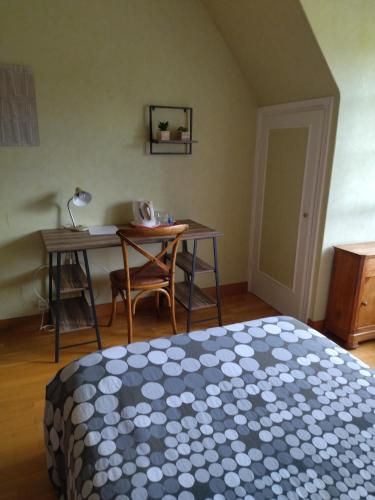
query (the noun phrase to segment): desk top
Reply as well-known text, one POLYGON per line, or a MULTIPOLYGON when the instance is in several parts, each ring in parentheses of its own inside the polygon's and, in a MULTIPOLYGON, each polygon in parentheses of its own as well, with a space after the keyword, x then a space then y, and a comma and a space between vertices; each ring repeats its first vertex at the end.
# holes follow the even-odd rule
MULTIPOLYGON (((60 228, 60 229, 41 230, 42 239, 47 252, 65 252, 92 249, 106 248, 120 246, 120 238, 116 235, 90 235, 88 231, 80 232, 73 231, 69 229, 60 228)), ((197 239, 204 239, 222 236, 222 233, 194 221, 188 219, 176 221, 180 223, 185 223, 189 225, 189 229, 183 234, 182 239, 186 240, 197 239)), ((162 239, 140 238, 135 240, 138 244, 155 243, 162 241, 162 239)), ((129 224, 115 224, 119 229, 129 227, 129 224)))

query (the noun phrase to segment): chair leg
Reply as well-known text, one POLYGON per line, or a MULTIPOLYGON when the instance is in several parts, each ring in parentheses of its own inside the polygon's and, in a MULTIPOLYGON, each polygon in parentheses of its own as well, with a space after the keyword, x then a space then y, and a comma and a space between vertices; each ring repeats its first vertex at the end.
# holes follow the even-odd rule
POLYGON ((112 302, 111 315, 109 321, 107 325, 109 327, 111 326, 116 317, 117 302, 116 301, 118 294, 118 290, 112 288, 112 302))
POLYGON ((160 317, 160 292, 157 291, 156 294, 156 308, 157 316, 160 317))
POLYGON ((128 343, 131 343, 133 338, 133 334, 132 315, 132 303, 131 294, 130 290, 127 290, 126 295, 126 306, 127 314, 128 334, 128 343))
POLYGON ((174 288, 174 284, 172 284, 170 288, 170 311, 172 327, 173 333, 176 334, 177 332, 177 328, 175 314, 175 307, 174 288))

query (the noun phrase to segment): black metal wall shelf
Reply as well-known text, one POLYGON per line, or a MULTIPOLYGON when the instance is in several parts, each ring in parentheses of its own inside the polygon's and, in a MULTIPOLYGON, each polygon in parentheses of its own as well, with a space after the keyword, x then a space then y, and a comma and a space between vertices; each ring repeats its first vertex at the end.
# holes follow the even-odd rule
POLYGON ((199 142, 192 139, 193 112, 193 108, 183 106, 179 107, 175 106, 167 106, 149 105, 149 134, 150 154, 159 155, 192 155, 192 144, 199 142), (177 110, 181 110, 185 114, 184 118, 190 134, 190 140, 181 140, 175 139, 167 140, 157 139, 154 135, 156 128, 154 128, 154 113, 156 109, 177 110), (171 151, 166 151, 158 149, 158 146, 154 145, 178 145, 183 146, 184 150, 180 151, 175 150, 171 151))
POLYGON ((199 141, 193 140, 165 140, 153 139, 152 142, 156 144, 191 144, 196 143, 199 141))

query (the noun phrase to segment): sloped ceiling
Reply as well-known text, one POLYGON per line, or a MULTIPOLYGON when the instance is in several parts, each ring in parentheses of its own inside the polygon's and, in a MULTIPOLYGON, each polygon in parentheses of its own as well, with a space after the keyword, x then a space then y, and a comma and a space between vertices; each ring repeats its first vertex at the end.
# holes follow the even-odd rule
POLYGON ((232 52, 255 94, 259 105, 265 105, 340 94, 300 4, 299 0, 202 0, 232 52))

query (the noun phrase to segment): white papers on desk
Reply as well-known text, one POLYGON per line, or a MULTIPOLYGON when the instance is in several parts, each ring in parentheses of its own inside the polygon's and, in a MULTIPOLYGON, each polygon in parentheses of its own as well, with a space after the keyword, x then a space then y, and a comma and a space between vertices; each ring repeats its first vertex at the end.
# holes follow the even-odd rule
POLYGON ((89 234, 94 236, 97 235, 115 235, 118 229, 117 226, 111 225, 107 225, 103 226, 93 226, 89 227, 89 234))

